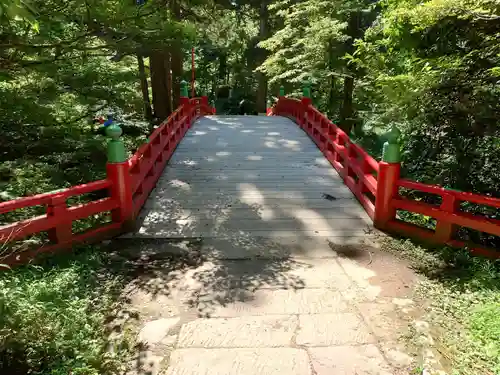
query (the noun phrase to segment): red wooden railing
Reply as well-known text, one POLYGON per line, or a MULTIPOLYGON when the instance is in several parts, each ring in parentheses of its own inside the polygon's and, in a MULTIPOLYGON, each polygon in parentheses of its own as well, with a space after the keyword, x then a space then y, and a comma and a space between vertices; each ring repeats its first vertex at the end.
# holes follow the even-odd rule
MULTIPOLYGON (((279 115, 291 117, 305 130, 337 171, 373 220, 376 227, 387 231, 428 240, 435 243, 462 247, 467 246, 475 253, 500 258, 500 252, 457 239, 456 234, 460 226, 500 237, 500 220, 466 212, 460 207, 463 201, 500 210, 500 199, 450 190, 439 187, 401 179, 399 163, 378 162, 359 146, 351 141, 348 135, 312 106, 309 97, 298 100, 281 96, 275 106, 268 110, 268 115, 279 115), (397 209, 435 218, 437 222, 435 230, 426 229, 398 218, 397 209), (398 193, 400 187, 441 197, 441 204, 434 205, 411 199, 398 193)), ((37 249, 19 252, 6 257, 0 256, 0 263, 12 265, 23 262, 37 254, 70 247, 75 243, 92 242, 111 237, 128 229, 139 212, 176 147, 196 118, 216 112, 209 105, 206 97, 190 99, 183 96, 181 106, 152 133, 147 143, 141 146, 131 158, 122 162, 107 163, 107 179, 59 191, 0 203, 0 215, 29 207, 43 206, 46 214, 0 227, 0 245, 22 240, 31 235, 46 232, 49 243, 37 249), (111 214, 110 221, 80 233, 74 231, 73 222, 106 212, 111 214), (106 189, 109 196, 82 204, 68 206, 68 199, 106 189)))
POLYGON ((27 197, 0 203, 0 215, 22 209, 40 206, 45 207, 45 214, 0 227, 0 263, 10 265, 24 262, 38 254, 70 247, 75 244, 85 242, 93 242, 112 237, 128 229, 139 212, 165 166, 178 144, 192 124, 198 117, 216 112, 209 106, 207 97, 190 99, 183 97, 179 108, 150 135, 148 142, 141 146, 131 158, 121 163, 107 163, 107 179, 54 192, 27 197), (26 250, 3 256, 2 251, 7 254, 11 251, 10 245, 31 235, 40 234, 46 232, 48 243, 39 248, 26 250), (110 222, 99 225, 81 233, 75 233, 73 222, 103 213, 110 213, 110 222), (102 190, 108 190, 108 197, 68 207, 68 198, 80 196, 102 190))
POLYGON ((128 162, 130 170, 130 174, 132 182, 133 207, 134 217, 139 212, 154 187, 166 164, 170 158, 181 139, 182 139, 194 120, 201 116, 214 113, 214 109, 209 106, 207 97, 189 99, 185 98, 186 102, 182 105, 166 120, 153 132, 149 138, 149 142, 140 147, 128 162))
POLYGON ((376 227, 386 231, 439 244, 445 244, 455 247, 467 247, 474 253, 496 258, 500 258, 500 251, 455 238, 460 227, 466 228, 500 237, 500 220, 489 218, 483 215, 464 212, 460 203, 466 202, 500 210, 500 199, 446 189, 442 187, 415 182, 400 178, 400 163, 378 162, 358 145, 351 141, 348 135, 315 108, 308 97, 298 100, 280 96, 278 102, 268 110, 268 115, 277 115, 291 117, 308 134, 339 174, 372 219, 376 227), (397 213, 398 209, 434 218, 437 222, 435 230, 428 229, 412 223, 403 221, 397 213), (400 194, 400 188, 408 189, 434 195, 441 197, 441 204, 435 205, 411 199, 400 194))
POLYGON ((500 258, 500 252, 460 240, 455 237, 460 227, 468 228, 480 232, 500 236, 500 220, 487 217, 483 215, 464 212, 461 204, 466 202, 496 209, 500 209, 500 199, 470 193, 454 191, 437 186, 424 184, 404 179, 398 179, 396 186, 441 197, 441 203, 437 205, 411 199, 400 195, 397 190, 392 200, 392 206, 394 210, 402 210, 431 217, 437 221, 435 230, 426 229, 411 223, 404 222, 395 217, 388 222, 388 229, 393 232, 415 236, 439 244, 446 244, 456 247, 469 247, 472 252, 482 255, 500 258))
POLYGON ((373 220, 375 212, 375 197, 377 193, 377 175, 379 168, 377 161, 369 155, 361 148, 350 140, 347 134, 334 124, 330 120, 311 105, 307 98, 300 100, 281 97, 273 110, 273 114, 291 117, 295 119, 300 126, 309 135, 340 175, 373 220))

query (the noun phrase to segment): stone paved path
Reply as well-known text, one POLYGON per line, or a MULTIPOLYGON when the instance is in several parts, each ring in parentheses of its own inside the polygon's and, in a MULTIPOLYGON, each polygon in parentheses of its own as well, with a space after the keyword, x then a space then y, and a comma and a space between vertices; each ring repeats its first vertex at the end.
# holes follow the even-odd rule
MULTIPOLYGON (((140 315, 138 338, 144 345, 139 356, 133 363, 131 374, 206 375, 259 374, 264 375, 278 373, 294 375, 373 375, 406 374, 411 359, 400 341, 400 335, 406 332, 415 312, 413 301, 408 299, 415 276, 399 261, 372 246, 361 245, 357 248, 361 253, 354 256, 352 248, 338 248, 327 257, 294 257, 239 259, 225 259, 202 255, 206 245, 208 253, 213 246, 202 241, 193 243, 141 242, 141 250, 136 257, 130 257, 128 267, 133 275, 126 292, 131 305, 140 315), (343 255, 345 250, 350 257, 343 255)), ((262 246, 272 245, 262 238, 262 246)), ((137 241, 127 247, 137 249, 137 241)))
POLYGON ((202 375, 374 375, 407 374, 411 359, 399 340, 413 318, 415 309, 410 298, 415 276, 405 265, 379 249, 366 215, 315 146, 295 124, 280 118, 234 118, 212 117, 199 121, 180 145, 145 208, 139 230, 117 242, 120 256, 126 257, 130 283, 125 292, 132 308, 139 313, 138 341, 144 346, 132 364, 131 374, 202 375), (324 193, 335 198, 326 199, 324 193))

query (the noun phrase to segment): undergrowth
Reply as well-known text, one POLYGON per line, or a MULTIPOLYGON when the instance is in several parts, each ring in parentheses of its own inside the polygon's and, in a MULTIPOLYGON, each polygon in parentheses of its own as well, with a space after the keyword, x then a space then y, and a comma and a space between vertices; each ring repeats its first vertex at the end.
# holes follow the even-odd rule
MULTIPOLYGON (((134 153, 138 146, 146 141, 151 126, 142 117, 142 101, 135 58, 125 56, 121 62, 113 62, 103 56, 95 57, 80 57, 65 61, 56 66, 44 66, 28 71, 21 75, 0 76, 0 112, 2 116, 2 141, 0 145, 0 202, 43 193, 51 192, 106 178, 107 146, 108 139, 95 119, 112 112, 115 122, 121 124, 123 131, 122 139, 129 154, 134 153)), ((0 241, 9 243, 0 249, 0 261, 11 254, 32 247, 40 247, 48 242, 47 233, 35 233, 31 236, 14 242, 4 235, 0 241)), ((48 208, 44 205, 37 205, 0 214, 0 226, 46 214, 48 208)), ((79 232, 108 220, 102 213, 73 222, 74 233, 79 232)), ((106 190, 70 198, 68 204, 73 205, 103 198, 109 194, 106 190)))
POLYGON ((63 375, 103 375, 121 373, 124 369, 125 360, 131 349, 131 340, 128 334, 115 335, 111 340, 108 320, 120 306, 118 297, 122 279, 106 267, 106 258, 97 247, 88 247, 76 255, 54 256, 37 266, 31 265, 12 270, 5 270, 0 273, 0 359, 0 373, 12 375, 40 374, 63 375))
MULTIPOLYGON (((137 66, 133 57, 126 57, 123 61, 114 63, 103 57, 79 58, 63 62, 54 67, 48 66, 22 74, 0 78, 0 112, 2 116, 2 141, 0 145, 0 202, 51 191, 105 178, 106 152, 107 138, 98 131, 99 124, 93 123, 93 119, 111 113, 124 130, 123 138, 128 152, 134 152, 137 147, 146 140, 149 125, 142 118, 142 99, 138 86, 137 66)), ((19 210, 7 215, 0 215, 0 224, 30 218, 34 212, 28 210, 19 210)))
POLYGON ((434 326, 433 334, 434 344, 448 366, 451 375, 500 375, 500 260, 491 260, 471 256, 466 249, 459 250, 446 247, 429 249, 417 245, 411 241, 388 238, 384 247, 409 259, 415 269, 426 276, 417 289, 417 294, 430 302, 423 318, 434 326))

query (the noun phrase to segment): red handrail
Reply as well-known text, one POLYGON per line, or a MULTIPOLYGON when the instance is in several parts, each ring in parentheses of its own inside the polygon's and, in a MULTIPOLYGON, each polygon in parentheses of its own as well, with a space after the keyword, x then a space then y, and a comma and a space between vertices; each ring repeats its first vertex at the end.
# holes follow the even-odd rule
POLYGON ((446 194, 454 196, 458 200, 466 202, 470 202, 475 204, 484 205, 496 208, 500 208, 500 199, 487 196, 484 196, 472 193, 453 190, 450 190, 437 185, 433 185, 425 184, 405 179, 400 179, 398 182, 398 186, 431 194, 440 195, 446 194))
POLYGON ((148 142, 139 147, 132 157, 123 163, 107 163, 108 177, 104 180, 100 180, 58 191, 31 196, 0 203, 0 214, 35 206, 45 206, 45 214, 5 225, 0 227, 0 249, 7 244, 41 232, 48 232, 50 243, 39 248, 12 254, 2 258, 0 253, 0 263, 11 265, 22 263, 38 254, 70 247, 74 244, 85 242, 91 242, 111 237, 127 229, 127 225, 139 212, 167 162, 184 135, 198 117, 216 112, 209 105, 206 97, 191 99, 181 97, 181 106, 150 135, 148 142), (112 221, 90 229, 82 233, 74 233, 73 222, 106 212, 111 212, 112 221), (68 198, 102 190, 108 189, 108 197, 73 206, 68 206, 68 198))
POLYGON ((4 214, 15 210, 33 206, 45 205, 49 204, 52 198, 56 197, 63 197, 67 198, 92 192, 106 189, 110 186, 110 182, 107 180, 99 180, 92 182, 76 186, 58 191, 40 194, 16 199, 0 203, 0 214, 4 214))
POLYGON ((377 175, 379 167, 375 159, 360 147, 350 140, 346 133, 310 104, 302 100, 280 97, 276 105, 270 110, 270 114, 292 117, 316 144, 340 175, 346 184, 364 207, 369 216, 373 219, 375 212, 374 198, 377 193, 377 175))
POLYGON ((500 199, 471 193, 446 189, 439 186, 420 183, 404 179, 398 179, 397 185, 404 188, 438 196, 442 198, 440 204, 431 204, 400 196, 397 192, 391 201, 394 208, 427 216, 434 218, 437 222, 435 230, 428 230, 411 223, 403 222, 396 217, 388 223, 388 230, 402 234, 411 234, 422 237, 433 243, 462 247, 468 247, 474 253, 496 258, 500 257, 500 252, 486 248, 480 245, 459 240, 455 237, 459 228, 462 227, 500 237, 500 220, 486 217, 485 215, 469 213, 462 210, 460 205, 463 201, 496 209, 500 209, 500 199))
POLYGON ((482 215, 465 212, 460 208, 460 203, 465 202, 500 209, 500 199, 464 192, 446 189, 439 186, 425 184, 399 178, 399 163, 378 162, 359 146, 352 141, 347 134, 330 121, 326 116, 313 107, 309 98, 297 99, 280 97, 277 103, 267 111, 268 115, 278 115, 290 117, 305 131, 316 144, 363 206, 378 228, 410 237, 427 240, 439 244, 446 244, 457 247, 469 247, 473 253, 500 258, 500 252, 454 238, 459 228, 464 227, 500 237, 500 220, 486 217, 482 215), (397 218, 397 210, 403 210, 432 217, 437 220, 436 230, 429 230, 408 222, 404 222, 397 218), (400 196, 399 187, 440 196, 442 200, 441 205, 433 205, 400 196))

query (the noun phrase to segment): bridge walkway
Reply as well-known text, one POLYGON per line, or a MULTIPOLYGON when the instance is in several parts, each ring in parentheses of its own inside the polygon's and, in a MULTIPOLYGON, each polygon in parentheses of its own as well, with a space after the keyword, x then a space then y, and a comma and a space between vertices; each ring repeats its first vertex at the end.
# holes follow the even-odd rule
POLYGON ((142 211, 137 231, 126 236, 126 240, 141 248, 140 274, 126 292, 142 318, 139 339, 146 343, 145 372, 173 375, 275 375, 313 375, 394 374, 399 365, 390 358, 409 358, 397 346, 395 338, 404 323, 397 316, 399 305, 393 301, 404 296, 413 276, 381 252, 377 253, 369 218, 317 147, 299 127, 287 118, 251 116, 207 116, 198 120, 180 143, 142 211), (187 255, 188 260, 183 263, 166 255, 174 252, 187 255))

